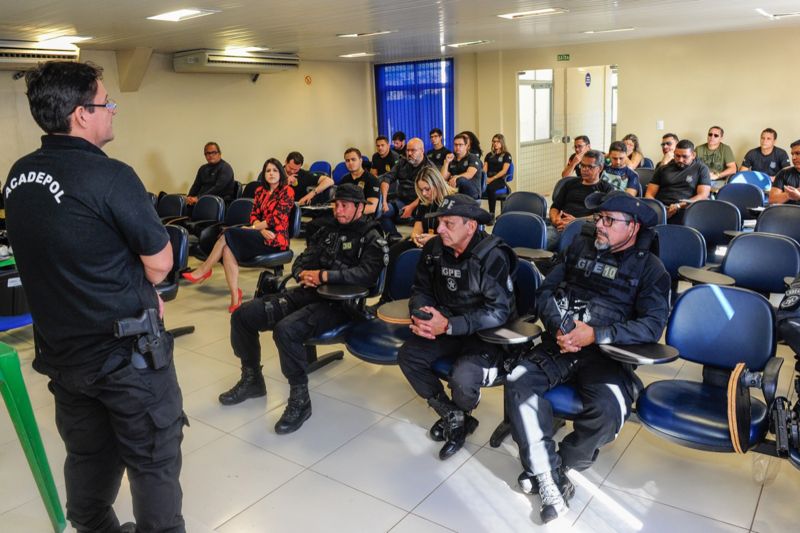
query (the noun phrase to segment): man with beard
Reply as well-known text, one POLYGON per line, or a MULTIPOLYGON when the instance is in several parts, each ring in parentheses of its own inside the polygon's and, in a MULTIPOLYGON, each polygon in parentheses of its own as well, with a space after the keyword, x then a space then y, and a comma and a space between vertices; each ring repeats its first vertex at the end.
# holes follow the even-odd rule
POLYGON ((660 167, 655 171, 652 179, 647 188, 645 197, 654 198, 662 202, 667 208, 668 223, 675 224, 682 224, 684 209, 693 201, 710 198, 711 182, 708 166, 696 159, 693 142, 683 138, 676 146, 673 160, 667 164, 660 167))

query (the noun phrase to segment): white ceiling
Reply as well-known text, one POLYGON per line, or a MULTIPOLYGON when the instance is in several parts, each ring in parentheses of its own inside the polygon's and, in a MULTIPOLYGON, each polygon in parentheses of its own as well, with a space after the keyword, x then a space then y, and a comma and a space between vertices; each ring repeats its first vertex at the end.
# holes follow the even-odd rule
POLYGON ((267 0, 0 0, 0 39, 35 40, 46 34, 93 36, 92 40, 80 44, 81 48, 111 50, 145 47, 166 53, 197 48, 223 48, 231 46, 265 46, 276 52, 295 52, 304 60, 339 60, 338 55, 356 52, 377 52, 376 56, 359 60, 381 62, 481 51, 525 48, 684 34, 771 28, 800 25, 800 17, 770 20, 754 11, 759 7, 773 14, 800 10, 800 2, 781 0, 740 1, 734 0, 567 0, 518 1, 498 0, 296 0, 276 2, 267 0), (218 14, 177 23, 146 20, 148 16, 187 7, 222 10, 218 14), (566 14, 514 21, 498 18, 498 14, 542 8, 561 7, 570 11, 566 14), (355 39, 337 38, 337 33, 359 33, 395 29, 393 34, 355 39), (491 41, 486 44, 458 49, 442 48, 444 44, 480 39, 491 41), (635 26, 633 32, 587 35, 580 32, 635 26))

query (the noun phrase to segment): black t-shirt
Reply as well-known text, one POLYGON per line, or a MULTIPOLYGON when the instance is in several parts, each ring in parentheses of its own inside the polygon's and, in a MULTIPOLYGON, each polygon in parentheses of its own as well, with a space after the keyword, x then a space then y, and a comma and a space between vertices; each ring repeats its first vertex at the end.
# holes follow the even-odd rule
POLYGON ((381 157, 378 152, 374 153, 371 160, 372 168, 376 170, 378 176, 382 175, 391 170, 398 160, 399 158, 398 154, 394 151, 390 150, 385 157, 381 157))
POLYGON ((754 171, 762 172, 770 176, 775 176, 779 170, 786 167, 791 164, 788 154, 782 149, 774 146, 772 151, 768 156, 763 155, 759 147, 747 152, 741 166, 746 167, 754 171))
POLYGON ((475 154, 470 153, 459 161, 454 158, 447 167, 451 177, 454 176, 464 174, 470 166, 474 168, 479 172, 474 175, 473 179, 478 179, 482 170, 482 165, 479 157, 475 154))
POLYGON ((443 145, 441 149, 432 149, 427 152, 426 156, 437 168, 441 168, 444 163, 445 158, 447 154, 452 153, 447 147, 443 145))
POLYGON ((511 155, 506 152, 499 154, 495 154, 494 152, 490 152, 485 156, 484 161, 487 165, 487 176, 491 177, 500 172, 506 163, 510 165, 512 161, 511 155))
POLYGON ((158 308, 158 300, 153 286, 145 277, 140 255, 154 255, 165 248, 169 238, 139 178, 130 166, 106 156, 99 148, 80 138, 60 135, 42 137, 42 148, 20 159, 11 169, 5 188, 7 227, 22 281, 36 328, 37 356, 34 364, 37 370, 75 368, 97 371, 112 350, 130 350, 132 338, 116 339, 113 334, 115 320, 139 315, 146 308, 158 308))
MULTIPOLYGON (((776 175, 772 186, 783 191, 786 185, 797 188, 800 187, 800 171, 793 167, 789 167, 779 171, 776 175)), ((793 200, 789 199, 786 203, 796 205, 800 204, 800 201, 793 200)))
MULTIPOLYGON (((298 201, 312 189, 316 187, 319 181, 319 175, 316 174, 301 168, 296 175, 297 183, 298 184, 291 187, 294 191, 294 198, 298 201)), ((259 178, 259 180, 263 180, 263 171, 259 178)))
POLYGON ((412 217, 415 222, 421 222, 423 233, 435 233, 438 226, 438 218, 426 218, 424 215, 435 212, 440 208, 441 204, 432 203, 428 205, 424 205, 420 202, 413 212, 412 217))
POLYGON ((669 163, 658 168, 654 173, 650 183, 660 186, 655 198, 668 206, 681 200, 690 198, 695 195, 699 185, 711 185, 708 167, 696 158, 691 164, 681 169, 674 160, 669 163))
POLYGON ((346 174, 339 183, 338 185, 351 184, 355 184, 363 190, 366 199, 375 198, 380 198, 380 191, 379 180, 370 173, 365 171, 358 180, 354 179, 351 173, 346 174))
POLYGON ((609 192, 615 190, 610 184, 602 180, 592 185, 584 185, 581 178, 571 178, 563 184, 557 195, 553 200, 552 208, 565 212, 577 218, 585 217, 593 213, 585 205, 585 200, 588 195, 597 191, 604 192, 609 192))

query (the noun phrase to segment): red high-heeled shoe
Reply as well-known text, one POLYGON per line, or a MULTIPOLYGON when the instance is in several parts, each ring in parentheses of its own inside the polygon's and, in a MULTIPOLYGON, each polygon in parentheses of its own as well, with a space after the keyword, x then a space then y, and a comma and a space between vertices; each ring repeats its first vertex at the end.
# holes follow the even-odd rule
POLYGON ((237 289, 238 293, 238 301, 235 305, 230 305, 228 308, 229 313, 232 313, 241 306, 242 303, 243 293, 241 289, 237 289))
POLYGON ((212 275, 213 269, 205 274, 199 277, 195 277, 189 272, 185 272, 181 274, 183 278, 194 284, 202 282, 208 279, 212 275))

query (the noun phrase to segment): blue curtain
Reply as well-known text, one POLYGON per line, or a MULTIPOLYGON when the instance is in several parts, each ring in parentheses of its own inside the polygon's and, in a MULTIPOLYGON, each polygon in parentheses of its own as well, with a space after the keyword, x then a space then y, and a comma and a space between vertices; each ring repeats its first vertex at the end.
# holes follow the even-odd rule
POLYGON ((400 131, 406 133, 406 138, 420 137, 430 149, 429 132, 434 127, 442 128, 444 144, 449 145, 454 134, 454 94, 453 59, 448 59, 422 61, 375 65, 375 83, 378 125, 379 134, 385 135, 390 139, 395 132, 400 131))

